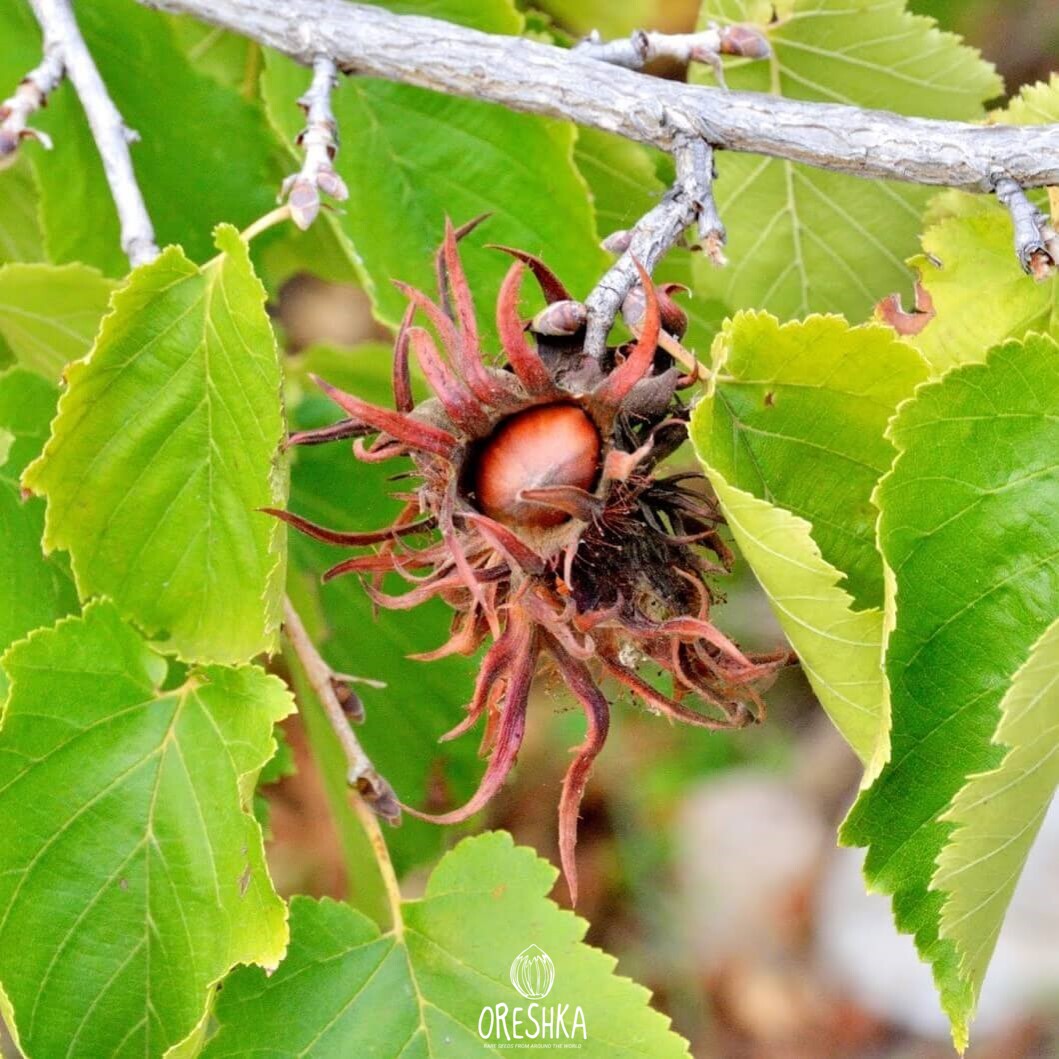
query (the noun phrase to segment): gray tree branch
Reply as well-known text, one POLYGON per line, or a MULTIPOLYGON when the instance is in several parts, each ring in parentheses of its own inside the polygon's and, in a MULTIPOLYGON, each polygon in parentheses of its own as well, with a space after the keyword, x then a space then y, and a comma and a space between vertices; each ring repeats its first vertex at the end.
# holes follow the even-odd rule
POLYGON ((338 739, 347 761, 347 782, 360 793, 375 813, 393 823, 400 822, 400 805, 390 784, 379 774, 350 726, 350 720, 363 717, 362 707, 349 685, 351 678, 332 670, 316 648, 291 600, 286 597, 284 607, 284 632, 304 670, 307 679, 318 699, 338 739))
POLYGON ((81 35, 69 0, 29 0, 42 30, 45 56, 61 63, 67 77, 77 92, 100 155, 119 219, 122 247, 133 267, 154 259, 158 253, 152 225, 133 168, 128 144, 138 138, 124 123, 110 96, 81 35))
POLYGON ((792 100, 765 94, 733 92, 653 78, 579 53, 522 38, 492 35, 426 17, 394 15, 384 9, 331 0, 142 0, 145 5, 195 17, 257 40, 310 67, 318 54, 331 57, 343 72, 398 81, 441 92, 494 102, 515 110, 543 114, 610 132, 671 152, 684 139, 700 137, 716 148, 776 157, 865 178, 887 179, 991 193, 998 175, 1007 175, 1024 188, 1059 185, 1059 125, 989 126, 908 117, 843 105, 792 100))
POLYGON ((723 52, 761 59, 770 53, 762 33, 749 26, 710 27, 697 34, 667 35, 640 31, 625 40, 602 42, 596 34, 569 50, 522 38, 493 35, 428 18, 401 15, 340 0, 291 0, 279 6, 270 0, 138 0, 148 6, 195 17, 244 35, 317 69, 323 56, 345 73, 378 77, 571 121, 659 148, 675 156, 679 176, 664 200, 618 240, 621 256, 586 300, 588 319, 587 350, 599 356, 612 321, 637 279, 634 258, 649 271, 690 225, 697 222, 709 256, 722 263, 724 230, 712 197, 712 150, 720 149, 761 154, 869 179, 887 179, 990 193, 1002 187, 1018 227, 1016 247, 1020 262, 1040 278, 1054 270, 1056 241, 1040 234, 1011 190, 1059 184, 1059 126, 990 126, 916 118, 850 106, 792 100, 767 94, 736 92, 657 79, 636 72, 657 56, 707 62, 718 71, 723 52))
POLYGON ((604 275, 586 300, 588 314, 586 349, 597 356, 602 352, 610 326, 627 295, 639 281, 636 262, 650 273, 665 254, 680 238, 687 228, 697 223, 704 247, 717 264, 723 262, 720 250, 726 236, 713 200, 713 150, 704 139, 692 138, 675 147, 676 180, 661 202, 653 208, 627 233, 621 233, 624 251, 618 260, 604 275))
POLYGON ((997 199, 1008 209, 1012 219, 1016 255, 1024 270, 1038 279, 1046 278, 1052 272, 1059 257, 1059 238, 1047 214, 1041 211, 1031 202, 1017 182, 1006 175, 997 179, 995 191, 997 199))

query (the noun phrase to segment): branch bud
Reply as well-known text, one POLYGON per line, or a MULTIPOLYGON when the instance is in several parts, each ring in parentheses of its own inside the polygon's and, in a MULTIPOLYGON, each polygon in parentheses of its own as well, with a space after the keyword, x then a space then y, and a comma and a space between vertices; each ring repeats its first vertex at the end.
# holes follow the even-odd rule
POLYGON ((719 32, 719 53, 751 59, 767 59, 773 52, 765 35, 756 27, 744 24, 737 24, 722 27, 719 32))
POLYGON ((538 313, 532 320, 528 329, 535 333, 548 336, 568 336, 578 333, 585 326, 587 319, 587 309, 584 303, 571 300, 564 300, 551 303, 538 313))

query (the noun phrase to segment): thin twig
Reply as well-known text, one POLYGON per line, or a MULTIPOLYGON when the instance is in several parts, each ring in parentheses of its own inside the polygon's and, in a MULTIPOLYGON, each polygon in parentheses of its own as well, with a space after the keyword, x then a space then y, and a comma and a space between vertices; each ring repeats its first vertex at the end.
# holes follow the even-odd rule
POLYGON ((339 688, 344 689, 343 695, 352 697, 359 702, 346 681, 326 663, 311 640, 297 611, 288 597, 284 605, 284 629, 289 642, 301 662, 309 682, 326 713, 346 757, 348 782, 364 799, 376 814, 395 824, 400 821, 401 813, 398 800, 391 786, 378 772, 359 742, 350 725, 350 707, 344 708, 339 696, 339 688))
POLYGON ((725 231, 717 214, 712 195, 713 153, 709 144, 698 138, 679 143, 673 152, 677 172, 675 182, 661 202, 647 213, 625 236, 625 249, 620 258, 604 275, 586 300, 588 319, 585 348, 594 357, 602 354, 610 328, 625 298, 638 282, 637 262, 650 274, 668 250, 678 242, 687 228, 700 221, 699 234, 712 258, 720 263, 725 231))
POLYGON ((1040 281, 1054 274, 1059 252, 1059 240, 1047 214, 1039 210, 1029 199, 1019 184, 1008 176, 1002 175, 997 177, 995 191, 997 199, 1009 210, 1013 224, 1016 255, 1024 270, 1040 281))
POLYGON ((10 163, 22 140, 29 138, 38 140, 44 148, 50 150, 52 146, 50 137, 42 131, 31 128, 28 123, 31 116, 46 105, 48 98, 64 77, 64 68, 61 54, 53 44, 48 44, 41 63, 24 77, 17 87, 13 95, 0 104, 0 169, 10 163))
POLYGON ((69 0, 29 0, 42 30, 45 54, 58 56, 79 97, 100 156, 119 219, 122 248, 133 267, 153 260, 158 254, 153 228, 132 166, 129 144, 139 138, 127 128, 111 98, 80 33, 69 0))
POLYGON ((683 64, 701 62, 711 66, 718 84, 725 86, 721 55, 729 55, 758 59, 770 56, 771 49, 764 35, 754 27, 746 25, 729 25, 722 27, 712 22, 705 30, 687 34, 670 34, 636 29, 628 38, 604 42, 596 31, 575 46, 574 51, 587 57, 638 71, 653 60, 664 58, 683 64))
POLYGON ((331 106, 331 93, 337 81, 337 70, 333 61, 325 56, 317 56, 313 62, 313 76, 309 89, 298 102, 306 112, 307 124, 296 140, 297 145, 304 148, 305 156, 301 171, 284 179, 279 198, 289 201, 293 222, 304 231, 309 227, 318 214, 321 204, 320 191, 341 202, 348 198, 348 188, 333 167, 333 161, 338 149, 338 130, 331 106))
MULTIPOLYGON (((379 817, 356 789, 351 789, 348 800, 371 847, 385 894, 393 930, 399 939, 404 931, 402 900, 397 878, 380 825, 379 817)), ((333 721, 332 709, 325 694, 321 694, 310 675, 319 672, 320 666, 327 668, 316 652, 295 609, 288 599, 285 603, 286 613, 285 630, 297 657, 291 661, 294 679, 300 695, 305 693, 304 684, 309 683, 329 721, 333 721), (301 644, 308 644, 308 650, 303 652, 301 644), (296 629, 297 644, 291 634, 296 629)), ((351 678, 333 673, 329 682, 333 687, 335 679, 347 681, 351 678)), ((340 739, 345 747, 345 743, 340 731, 340 739)))
POLYGON ((399 942, 404 937, 404 927, 402 898, 395 870, 383 835, 379 823, 379 817, 362 797, 354 795, 352 799, 354 810, 370 842, 384 886, 391 918, 393 932, 399 942))
POLYGON ((265 231, 291 218, 292 209, 289 203, 277 207, 257 219, 241 232, 239 237, 248 242, 265 231))

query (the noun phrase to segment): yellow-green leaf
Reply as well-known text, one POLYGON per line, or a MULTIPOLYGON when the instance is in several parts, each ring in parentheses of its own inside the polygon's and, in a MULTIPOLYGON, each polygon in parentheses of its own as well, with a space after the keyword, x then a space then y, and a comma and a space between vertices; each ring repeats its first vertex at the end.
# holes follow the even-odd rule
POLYGON ((38 213, 37 192, 29 159, 23 156, 7 168, 0 171, 0 200, 4 206, 0 213, 0 262, 40 261, 44 256, 38 213))
MULTIPOLYGON (((1059 283, 1053 278, 1040 283, 1023 273, 1015 256, 1011 219, 1007 210, 993 198, 952 192, 939 196, 931 210, 937 220, 922 236, 923 253, 908 261, 931 296, 935 316, 919 334, 911 338, 938 375, 954 365, 980 362, 991 347, 1008 339, 1021 339, 1031 332, 1048 332, 1059 339, 1059 283)), ((994 122, 1025 124, 1059 121, 1059 74, 1049 82, 1025 87, 1006 109, 993 115, 994 122)))
POLYGON ((246 245, 229 226, 217 230, 218 257, 200 269, 175 246, 141 269, 119 290, 89 358, 67 369, 68 385, 43 456, 26 470, 23 483, 48 499, 45 547, 68 549, 81 597, 106 594, 150 635, 160 636, 187 660, 238 662, 275 647, 282 596, 284 536, 259 508, 284 503, 285 488, 277 458, 283 432, 279 368, 274 337, 264 307, 264 290, 250 268, 246 245))
MULTIPOLYGON (((18 478, 26 464, 41 452, 59 396, 55 385, 19 367, 0 374, 0 587, 0 652, 32 630, 51 623, 77 608, 77 597, 67 564, 61 556, 44 557, 41 546, 44 522, 44 503, 36 498, 22 499, 18 478)), ((0 702, 5 696, 7 681, 0 669, 0 702)))
POLYGON ((53 381, 59 379, 66 364, 85 355, 91 345, 115 285, 95 269, 81 264, 58 266, 30 263, 15 263, 0 267, 0 334, 20 364, 53 381))
POLYGON ((886 755, 885 697, 881 665, 885 569, 876 549, 873 490, 892 460, 894 450, 883 434, 894 409, 926 375, 926 367, 917 353, 884 328, 869 324, 852 328, 838 317, 816 317, 783 325, 765 313, 741 313, 725 324, 714 345, 713 375, 707 396, 693 414, 692 434, 696 449, 715 487, 736 540, 768 596, 825 709, 859 756, 874 768, 886 755))
POLYGON ((1059 783, 1059 618, 1035 645, 1030 657, 1016 673, 1000 705, 1001 717, 993 741, 1007 748, 1006 757, 995 770, 973 775, 940 819, 956 826, 954 834, 939 856, 932 887, 946 893, 940 924, 940 937, 953 941, 960 955, 960 972, 978 996, 1009 902, 1043 818, 1059 783))

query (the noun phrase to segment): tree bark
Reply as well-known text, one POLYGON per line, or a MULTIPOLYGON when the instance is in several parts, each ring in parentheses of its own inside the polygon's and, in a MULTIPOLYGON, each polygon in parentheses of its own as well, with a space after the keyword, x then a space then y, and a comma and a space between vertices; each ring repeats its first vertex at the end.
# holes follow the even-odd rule
POLYGON ((690 85, 659 79, 572 51, 526 39, 488 34, 429 18, 395 15, 382 9, 329 0, 139 0, 151 7, 196 17, 268 45, 310 67, 318 55, 328 56, 345 72, 402 82, 441 92, 493 102, 515 110, 548 115, 609 132, 668 151, 688 137, 701 137, 716 148, 771 156, 870 179, 889 179, 989 193, 1004 175, 1023 187, 1059 185, 1059 126, 988 126, 905 117, 887 112, 690 85))

